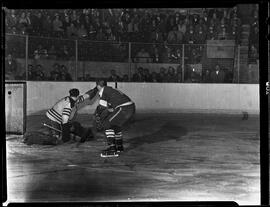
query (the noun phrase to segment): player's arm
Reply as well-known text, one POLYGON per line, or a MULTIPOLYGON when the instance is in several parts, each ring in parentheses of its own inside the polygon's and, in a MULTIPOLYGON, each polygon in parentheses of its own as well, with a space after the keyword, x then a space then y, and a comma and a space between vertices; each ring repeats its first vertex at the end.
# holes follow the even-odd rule
POLYGON ((78 97, 78 99, 76 103, 78 104, 83 102, 87 99, 91 99, 90 100, 94 98, 96 95, 98 91, 97 87, 94 88, 88 91, 84 94, 78 97))

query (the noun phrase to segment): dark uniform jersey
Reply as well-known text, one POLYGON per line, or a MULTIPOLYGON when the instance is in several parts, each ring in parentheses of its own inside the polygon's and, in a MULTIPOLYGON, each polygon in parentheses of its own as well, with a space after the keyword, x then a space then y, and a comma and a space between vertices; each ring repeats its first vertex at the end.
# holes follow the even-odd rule
POLYGON ((103 91, 100 91, 99 95, 101 96, 100 99, 100 105, 107 106, 113 108, 117 108, 115 107, 120 106, 123 104, 131 102, 131 99, 126 95, 117 89, 111 88, 113 87, 105 86, 103 89, 103 91))

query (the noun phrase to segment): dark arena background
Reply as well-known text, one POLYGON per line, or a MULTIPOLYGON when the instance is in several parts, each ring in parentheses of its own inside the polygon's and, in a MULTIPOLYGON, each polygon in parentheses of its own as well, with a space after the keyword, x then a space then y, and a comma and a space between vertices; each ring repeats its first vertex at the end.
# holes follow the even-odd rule
POLYGON ((241 205, 257 205, 261 204, 260 173, 260 130, 259 71, 259 12, 257 4, 238 4, 231 8, 103 9, 5 9, 5 100, 7 191, 8 202, 147 201, 234 201, 241 205), (121 91, 128 95, 136 105, 136 114, 123 131, 124 151, 116 158, 101 158, 100 153, 106 146, 104 133, 96 131, 93 114, 98 104, 98 97, 79 106, 75 119, 84 127, 91 127, 94 133, 94 138, 83 143, 75 139, 69 142, 55 145, 31 144, 24 142, 27 137, 38 140, 45 128, 42 124, 46 119, 45 113, 59 100, 67 95, 70 88, 78 88, 82 94, 95 87, 97 78, 103 78, 108 81, 108 85, 121 91))

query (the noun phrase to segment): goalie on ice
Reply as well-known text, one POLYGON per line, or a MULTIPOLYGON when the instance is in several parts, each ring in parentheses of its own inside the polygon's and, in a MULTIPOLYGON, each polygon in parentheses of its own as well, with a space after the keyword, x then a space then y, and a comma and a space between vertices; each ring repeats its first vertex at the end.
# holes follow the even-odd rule
MULTIPOLYGON (((46 127, 46 131, 38 134, 28 133, 25 137, 24 142, 27 144, 54 144, 52 145, 58 144, 72 140, 76 140, 76 142, 78 137, 80 142, 84 142, 88 138, 94 137, 91 128, 83 128, 79 122, 73 121, 76 116, 77 110, 77 106, 76 102, 78 98, 82 98, 82 96, 79 96, 79 89, 74 88, 69 91, 69 95, 61 99, 49 109, 46 113, 46 121, 42 124, 46 127)), ((88 91, 83 97, 91 99, 94 98, 97 93, 97 87, 88 91)))

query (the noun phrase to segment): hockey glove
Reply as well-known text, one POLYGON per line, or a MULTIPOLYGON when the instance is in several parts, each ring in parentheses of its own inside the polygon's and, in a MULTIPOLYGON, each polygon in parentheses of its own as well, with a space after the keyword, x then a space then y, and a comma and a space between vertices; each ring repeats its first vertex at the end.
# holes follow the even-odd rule
POLYGON ((76 104, 80 104, 80 103, 84 102, 84 98, 83 95, 80 95, 77 100, 76 103, 76 104))

